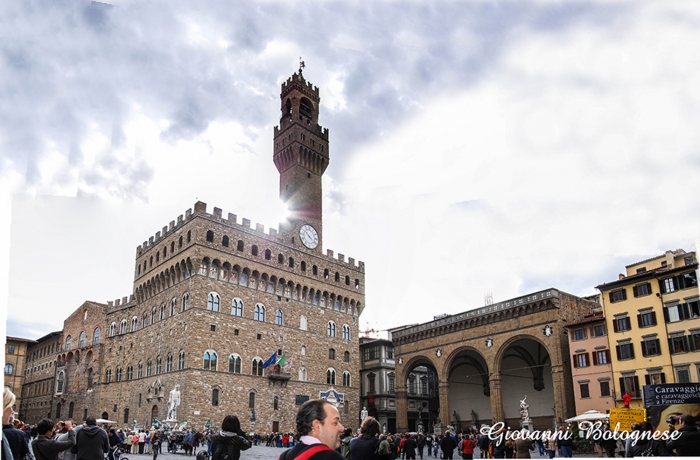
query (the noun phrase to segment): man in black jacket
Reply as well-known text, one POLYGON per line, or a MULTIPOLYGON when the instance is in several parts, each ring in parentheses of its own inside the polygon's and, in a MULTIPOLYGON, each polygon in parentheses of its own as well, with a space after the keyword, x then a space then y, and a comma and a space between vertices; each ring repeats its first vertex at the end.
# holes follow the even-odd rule
POLYGON ((31 443, 30 447, 36 460, 58 460, 58 454, 74 446, 75 442, 75 433, 72 429, 72 425, 70 421, 66 421, 65 425, 68 429, 69 436, 66 441, 55 441, 51 439, 54 432, 54 425, 52 420, 48 419, 43 419, 37 425, 37 429, 38 437, 31 443))
POLYGON ((453 450, 457 447, 457 443, 453 437, 450 431, 447 431, 446 434, 440 443, 440 447, 443 453, 443 459, 453 459, 453 450))
POLYGON ((109 440, 106 431, 96 425, 96 420, 94 416, 89 416, 85 422, 85 427, 80 430, 76 438, 76 442, 71 451, 76 454, 76 460, 104 460, 104 455, 110 451, 109 440))
MULTIPOLYGON (((695 425, 695 418, 690 414, 684 414, 679 417, 680 428, 678 430, 680 436, 676 439, 668 440, 666 444, 669 451, 675 450, 677 456, 700 456, 700 433, 695 425)), ((674 427, 671 423, 668 430, 673 431, 674 427)))

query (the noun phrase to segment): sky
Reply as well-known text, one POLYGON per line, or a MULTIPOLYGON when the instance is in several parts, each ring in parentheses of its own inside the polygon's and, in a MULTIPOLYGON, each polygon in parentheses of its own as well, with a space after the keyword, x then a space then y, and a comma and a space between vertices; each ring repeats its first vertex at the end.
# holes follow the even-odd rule
POLYGON ((0 300, 7 305, 7 335, 35 339, 62 328, 64 319, 86 300, 105 302, 131 295, 136 247, 200 201, 275 229, 286 213, 278 198, 279 176, 272 162, 273 128, 280 118, 280 85, 305 62, 304 77, 321 89, 320 124, 330 131, 330 164, 324 176, 324 247, 366 263, 366 305, 359 328, 380 330, 482 307, 490 295, 494 303, 552 287, 580 296, 596 294, 595 286, 616 279, 626 265, 674 249, 696 250, 700 226, 696 185, 700 176, 700 6, 688 1, 464 1, 460 2, 258 1, 114 1, 110 4, 83 1, 27 0, 0 6, 0 202, 0 300))

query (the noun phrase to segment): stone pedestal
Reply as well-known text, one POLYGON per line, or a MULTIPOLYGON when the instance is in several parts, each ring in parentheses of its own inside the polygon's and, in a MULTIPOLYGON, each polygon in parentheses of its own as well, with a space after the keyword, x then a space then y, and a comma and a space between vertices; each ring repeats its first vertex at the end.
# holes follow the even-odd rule
POLYGON ((534 426, 532 420, 528 418, 528 419, 521 421, 521 428, 526 430, 530 432, 533 432, 534 430, 534 426))

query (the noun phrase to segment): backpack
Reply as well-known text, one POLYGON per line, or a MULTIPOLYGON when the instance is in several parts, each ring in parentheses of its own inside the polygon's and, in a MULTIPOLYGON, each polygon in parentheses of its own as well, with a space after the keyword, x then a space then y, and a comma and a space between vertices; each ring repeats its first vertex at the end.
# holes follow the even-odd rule
POLYGON ((233 460, 240 457, 240 449, 232 438, 227 439, 219 437, 219 442, 217 442, 215 447, 212 453, 211 460, 233 460))

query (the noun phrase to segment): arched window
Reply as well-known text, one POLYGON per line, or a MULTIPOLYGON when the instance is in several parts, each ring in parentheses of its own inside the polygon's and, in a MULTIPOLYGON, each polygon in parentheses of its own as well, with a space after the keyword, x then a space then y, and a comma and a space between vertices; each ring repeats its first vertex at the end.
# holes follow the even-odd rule
POLYGON ((349 286, 350 284, 350 277, 346 275, 345 278, 345 284, 349 286))
POLYGON ((151 360, 148 360, 146 366, 146 375, 147 377, 152 375, 152 364, 151 360))
POLYGON ((241 317, 243 316, 243 303, 242 299, 238 298, 233 298, 232 303, 231 315, 241 317))
POLYGON ((408 393, 412 395, 416 395, 416 379, 415 375, 411 374, 408 379, 408 393))
POLYGON ((177 302, 175 298, 174 297, 171 301, 170 315, 173 316, 176 314, 177 310, 177 302))
POLYGON ((258 256, 258 247, 255 245, 253 245, 251 250, 251 254, 254 256, 258 256))
POLYGON ((172 355, 169 354, 166 359, 166 371, 167 373, 172 372, 173 359, 172 355))
POLYGON ((64 386, 65 380, 65 375, 64 371, 60 371, 57 378, 56 393, 60 394, 63 393, 64 386))
POLYGON ((189 305, 189 294, 187 293, 185 293, 182 298, 182 310, 183 312, 187 310, 189 305))
POLYGON ((264 322, 265 320, 265 308, 263 304, 259 303, 255 305, 254 316, 254 320, 264 322))
POLYGON ((335 349, 331 348, 330 347, 328 358, 332 360, 336 360, 335 359, 336 352, 335 349))
POLYGON ((212 406, 218 406, 219 404, 219 389, 215 388, 213 389, 212 390, 212 406))
POLYGON ((148 317, 147 313, 144 313, 142 317, 142 328, 145 328, 148 324, 148 317))
POLYGON ((345 351, 344 354, 344 362, 349 363, 350 361, 350 353, 347 351, 345 351))
POLYGON ((164 320, 166 317, 166 306, 164 303, 160 308, 160 320, 164 320))
POLYGON ((183 238, 184 237, 180 236, 178 242, 178 249, 181 249, 183 244, 183 238))
POLYGON ((237 243, 237 251, 244 251, 244 242, 242 240, 238 240, 237 243))
POLYGON ((224 247, 228 247, 229 245, 229 237, 227 236, 223 236, 222 240, 222 244, 224 247))
POLYGON ((83 331, 82 330, 79 336, 78 348, 81 349, 85 347, 86 333, 83 331))
POLYGON ((327 371, 327 384, 331 385, 335 385, 336 381, 336 373, 334 369, 330 368, 327 371))
POLYGON ((273 401, 273 410, 277 411, 278 409, 278 396, 274 396, 273 401))
POLYGON ((263 374, 263 363, 262 359, 256 358, 252 360, 252 375, 257 376, 262 376, 263 374))
POLYGON ((191 242, 191 231, 188 231, 187 236, 187 243, 191 242))
POLYGON ((328 269, 324 269, 324 275, 323 275, 325 279, 328 279, 329 277, 329 271, 328 269))
POLYGON ((346 372, 343 372, 343 386, 349 387, 350 385, 351 387, 351 375, 348 371, 344 371, 346 372))
POLYGON ((142 378, 143 376, 143 365, 140 361, 137 366, 137 378, 142 378))
POLYGON ((11 376, 14 374, 14 366, 11 364, 9 363, 5 365, 4 371, 4 375, 11 376))
POLYGON ((235 354, 231 354, 229 357, 229 363, 228 368, 229 372, 233 373, 237 373, 240 374, 241 372, 241 359, 239 355, 235 354))
POLYGON ((101 331, 99 327, 96 327, 93 334, 93 345, 96 345, 100 343, 101 337, 101 331))
POLYGON ((294 260, 291 256, 288 261, 288 265, 290 268, 294 268, 294 260))
POLYGON ((306 349, 305 345, 302 345, 300 352, 302 356, 305 356, 306 354, 306 349))
POLYGON ((343 325, 342 330, 342 338, 345 340, 350 340, 350 327, 347 325, 343 325))
POLYGON ((318 267, 315 265, 313 265, 312 270, 313 275, 318 275, 318 267))
POLYGON ((61 418, 61 412, 62 404, 60 403, 59 402, 56 406, 56 418, 61 418))
POLYGON ((283 323, 283 313, 282 311, 278 309, 276 312, 275 317, 275 324, 280 325, 284 324, 283 323))
POLYGON ((249 408, 254 409, 255 407, 255 394, 254 392, 250 392, 249 395, 249 408))
POLYGON ((133 368, 132 366, 128 366, 127 369, 127 380, 129 381, 133 379, 133 368))
POLYGON ((204 354, 204 369, 209 370, 214 370, 215 372, 217 365, 217 355, 214 351, 210 350, 207 350, 204 354))
POLYGON ((335 282, 339 282, 340 280, 340 274, 337 272, 335 272, 335 279, 334 277, 335 282))
POLYGON ((116 371, 116 380, 117 382, 121 382, 122 378, 122 368, 118 367, 116 371))
POLYGON ((112 370, 107 368, 105 376, 105 381, 106 383, 110 383, 111 382, 112 374, 112 370))
POLYGON ((303 367, 302 366, 299 370, 299 381, 306 381, 307 379, 307 372, 305 368, 303 367))
POLYGON ((336 326, 334 322, 333 321, 329 321, 327 325, 327 335, 330 337, 335 337, 336 335, 336 326))
POLYGON ((307 319, 306 316, 302 315, 300 318, 300 329, 306 331, 308 327, 307 319))
POLYGON ((182 351, 179 353, 178 364, 178 370, 180 370, 184 369, 185 361, 185 355, 184 351, 182 351))
POLYGON ((302 261, 300 265, 301 270, 305 272, 306 270, 306 262, 304 261, 302 261))
POLYGON ((127 331, 127 320, 125 319, 123 319, 120 324, 119 333, 121 334, 125 334, 127 331))
POLYGON ((215 293, 209 293, 208 297, 207 308, 208 310, 215 311, 219 312, 219 295, 215 293))
POLYGON ((284 262, 284 258, 283 254, 279 254, 278 257, 278 263, 281 264, 284 262))
POLYGON ((70 334, 66 337, 65 346, 65 351, 70 351, 71 349, 72 338, 70 334))
POLYGON ((135 332, 137 330, 138 324, 138 319, 135 315, 131 320, 131 325, 130 330, 131 332, 135 332))
POLYGON ((154 306, 151 311, 151 319, 150 323, 153 324, 155 324, 156 320, 156 307, 154 306))
POLYGON ((208 230, 206 234, 206 241, 209 242, 213 242, 214 240, 214 233, 212 230, 208 230))
POLYGON ((266 251, 265 249, 265 260, 271 260, 271 250, 267 249, 266 251))

